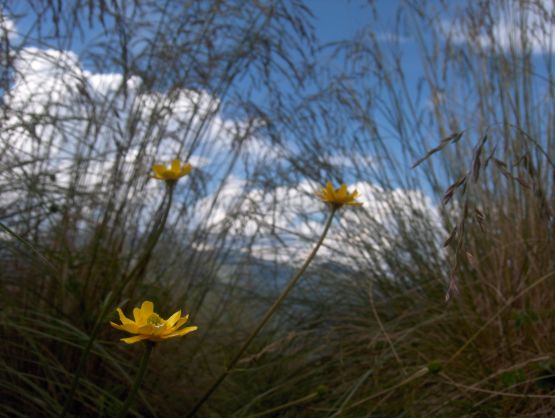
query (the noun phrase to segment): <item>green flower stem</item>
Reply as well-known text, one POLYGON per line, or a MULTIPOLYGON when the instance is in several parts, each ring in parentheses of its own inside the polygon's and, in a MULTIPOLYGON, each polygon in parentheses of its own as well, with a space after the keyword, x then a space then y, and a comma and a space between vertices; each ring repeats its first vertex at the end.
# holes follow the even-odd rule
MULTIPOLYGON (((106 316, 114 303, 128 283, 141 273, 146 266, 150 257, 152 251, 157 243, 166 223, 171 205, 172 205, 174 184, 168 184, 168 197, 166 206, 150 237, 146 248, 136 265, 129 274, 124 275, 120 282, 116 284, 115 288, 109 295, 102 307, 99 315, 91 332, 86 345, 82 353, 77 367, 74 374, 70 389, 59 418, 64 418, 67 416, 72 404, 84 366, 93 346, 97 336, 105 321, 106 316)), ((163 200, 162 205, 165 205, 163 200)))
POLYGON ((325 223, 323 231, 318 241, 312 251, 296 274, 292 277, 283 291, 266 313, 260 322, 241 347, 218 378, 198 402, 194 406, 187 416, 187 418, 191 418, 195 416, 198 411, 227 376, 233 369, 236 364, 254 339, 280 306, 291 290, 300 279, 318 251, 325 238, 333 220, 337 207, 332 207, 328 217, 325 223))
POLYGON ((122 407, 118 416, 120 418, 124 418, 134 399, 143 380, 148 364, 151 353, 156 343, 149 341, 145 342, 145 349, 139 368, 136 378, 125 402, 122 407))

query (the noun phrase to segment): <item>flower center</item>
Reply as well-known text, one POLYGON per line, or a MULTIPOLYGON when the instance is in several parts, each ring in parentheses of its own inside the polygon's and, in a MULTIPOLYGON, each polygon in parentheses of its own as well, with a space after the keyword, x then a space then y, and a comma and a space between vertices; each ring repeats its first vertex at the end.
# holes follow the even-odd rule
POLYGON ((148 317, 147 322, 147 323, 156 327, 160 327, 164 325, 164 321, 160 318, 158 314, 154 313, 153 313, 148 317))

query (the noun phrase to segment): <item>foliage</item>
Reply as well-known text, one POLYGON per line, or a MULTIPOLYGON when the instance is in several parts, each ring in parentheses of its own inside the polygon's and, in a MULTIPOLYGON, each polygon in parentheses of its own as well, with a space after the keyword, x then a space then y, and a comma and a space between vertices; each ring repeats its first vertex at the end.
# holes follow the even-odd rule
MULTIPOLYGON (((183 417, 236 352, 320 234, 326 206, 312 195, 322 183, 354 183, 365 206, 340 213, 313 265, 237 367, 200 412, 199 416, 244 417, 457 417, 550 416, 554 407, 553 233, 554 149, 553 8, 541 0, 466 2, 402 1, 390 33, 379 30, 387 20, 369 2, 368 25, 345 42, 319 45, 310 9, 301 1, 149 1, 75 2, 28 1, 4 4, 1 11, 0 236, 1 416, 54 416, 60 413, 79 357, 101 309, 122 280, 132 278, 115 297, 124 311, 146 299, 154 301, 164 319, 181 307, 199 329, 181 341, 166 342, 163 354, 155 351, 132 414, 136 416, 183 417), (154 246, 152 239, 167 202, 163 183, 149 178, 151 165, 176 159, 192 162, 193 171, 176 184, 166 225, 154 246), (403 44, 414 42, 409 58, 403 44)), ((119 344, 107 321, 88 359, 71 412, 78 417, 115 415, 135 375, 140 349, 119 344)))

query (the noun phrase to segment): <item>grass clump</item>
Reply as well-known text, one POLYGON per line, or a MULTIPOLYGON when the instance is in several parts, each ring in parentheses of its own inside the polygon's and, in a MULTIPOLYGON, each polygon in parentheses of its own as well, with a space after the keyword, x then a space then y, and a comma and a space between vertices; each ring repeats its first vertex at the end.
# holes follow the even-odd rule
POLYGON ((162 352, 154 349, 144 382, 129 410, 129 416, 184 417, 224 372, 227 376, 198 411, 198 417, 551 417, 555 401, 554 331, 554 108, 552 10, 539 0, 458 4, 447 2, 402 2, 386 37, 379 29, 388 19, 374 3, 364 4, 369 23, 343 42, 321 45, 316 36, 313 13, 304 1, 167 3, 166 9, 159 2, 74 4, 63 10, 52 2, 29 2, 27 10, 8 3, 0 13, 2 108, 0 130, 0 335, 0 416, 61 416, 85 347, 90 346, 68 413, 76 417, 117 415, 137 374, 140 347, 123 347, 109 325, 118 306, 126 311, 146 299, 154 302, 162 319, 182 308, 199 328, 184 344, 169 341, 162 352), (307 271, 244 350, 234 367, 226 369, 317 241, 328 209, 314 194, 330 180, 330 193, 342 194, 333 184, 351 184, 361 195, 344 189, 345 202, 364 206, 339 209, 327 237, 307 271), (152 179, 151 165, 177 158, 192 163, 191 175, 159 167, 160 183, 152 179), (70 43, 82 34, 83 48, 70 53, 70 43))

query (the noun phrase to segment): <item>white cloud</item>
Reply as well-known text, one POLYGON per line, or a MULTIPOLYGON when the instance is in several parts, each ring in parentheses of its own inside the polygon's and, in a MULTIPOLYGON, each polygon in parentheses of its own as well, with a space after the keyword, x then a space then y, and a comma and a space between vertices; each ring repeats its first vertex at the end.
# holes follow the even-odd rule
POLYGON ((457 44, 468 44, 477 48, 484 49, 497 48, 501 51, 505 52, 513 50, 519 54, 526 50, 536 54, 553 54, 555 46, 555 31, 553 27, 553 22, 555 10, 554 5, 550 0, 536 2, 506 2, 503 9, 496 10, 498 15, 494 17, 494 22, 488 29, 483 25, 482 20, 478 21, 480 26, 467 20, 445 20, 441 22, 439 29, 447 37, 457 44))
POLYGON ((396 33, 385 31, 383 32, 378 32, 374 34, 375 38, 380 42, 395 44, 404 44, 412 41, 411 37, 401 35, 396 33))
MULTIPOLYGON (((147 180, 151 162, 168 162, 177 156, 186 157, 193 143, 197 143, 190 159, 194 166, 200 167, 211 183, 208 189, 211 193, 187 210, 191 217, 186 220, 172 218, 177 228, 192 229, 200 225, 215 235, 228 229, 233 236, 241 238, 256 237, 251 248, 256 256, 295 264, 306 257, 321 232, 327 206, 313 196, 319 185, 306 180, 294 186, 282 186, 269 191, 254 187, 236 174, 223 179, 222 172, 234 148, 233 139, 244 137, 258 121, 245 122, 226 119, 219 113, 220 101, 205 92, 182 89, 171 93, 143 92, 138 77, 126 80, 118 73, 96 73, 86 70, 74 52, 25 48, 16 55, 14 85, 5 100, 5 106, 9 111, 0 133, 0 187, 15 185, 12 191, 1 193, 0 210, 16 204, 21 191, 28 187, 28 179, 34 175, 53 174, 42 185, 51 197, 58 192, 62 197, 67 187, 74 181, 79 193, 92 193, 101 199, 111 188, 111 176, 116 168, 121 183, 144 182, 120 199, 134 199, 153 213, 160 199, 160 184, 147 180), (124 83, 127 96, 121 94, 124 83)), ((410 218, 415 210, 425 215, 429 223, 441 230, 437 209, 424 194, 415 190, 387 190, 363 182, 353 185, 362 193, 363 208, 345 208, 338 214, 319 256, 320 261, 334 256, 334 261, 349 264, 363 256, 361 248, 387 249, 396 238, 399 216, 410 218)), ((248 134, 242 151, 258 162, 270 164, 280 156, 263 138, 248 134)), ((332 165, 352 166, 354 159, 339 156, 331 160, 332 165)), ((358 156, 354 161, 365 166, 373 163, 368 157, 358 156)), ((83 214, 89 209, 79 206, 83 214)))
POLYGON ((347 155, 343 154, 339 154, 337 155, 332 155, 326 158, 326 161, 330 164, 342 168, 366 167, 370 167, 376 163, 375 159, 372 156, 359 154, 351 154, 347 155))
MULTIPOLYGON (((196 222, 204 219, 215 235, 227 227, 234 234, 247 238, 256 235, 256 244, 248 249, 257 257, 297 265, 306 257, 321 234, 327 210, 325 204, 313 196, 319 185, 306 181, 291 187, 278 187, 272 191, 246 190, 247 183, 234 177, 224 188, 218 199, 214 202, 214 196, 207 197, 194 208, 196 222), (208 211, 213 203, 212 213, 208 211)), ((364 252, 391 248, 400 237, 399 220, 403 221, 406 228, 435 234, 437 238, 435 243, 438 257, 442 257, 441 243, 445 236, 439 211, 430 198, 418 190, 393 189, 386 190, 365 182, 360 182, 353 185, 361 194, 362 208, 345 207, 338 212, 318 257, 319 261, 332 259, 336 262, 351 265, 369 258, 364 252), (416 226, 414 219, 421 223, 416 226)))
MULTIPOLYGON (((163 187, 160 183, 149 179, 150 165, 156 162, 167 163, 177 157, 190 161, 208 190, 213 190, 222 179, 222 169, 229 161, 233 146, 233 139, 245 134, 247 123, 225 119, 219 111, 220 101, 206 92, 183 89, 171 92, 143 92, 140 79, 133 77, 125 81, 121 74, 92 72, 84 68, 78 56, 74 52, 30 47, 14 52, 14 81, 11 89, 4 97, 5 118, 0 129, 0 214, 5 216, 28 210, 29 199, 34 199, 33 210, 49 211, 50 201, 70 205, 76 216, 94 225, 99 214, 85 202, 105 202, 113 189, 113 181, 132 184, 131 188, 119 187, 115 202, 127 202, 127 207, 134 207, 141 211, 141 218, 133 220, 140 226, 146 224, 160 203, 163 187), (80 197, 75 202, 67 201, 68 189, 80 197), (30 187, 36 197, 21 199, 22 194, 29 196, 30 187), (124 82, 127 95, 122 94, 124 82)), ((269 155, 270 149, 266 149, 254 139, 241 151, 259 159, 269 155)), ((228 214, 215 211, 210 222, 220 221, 228 214)), ((187 187, 192 179, 179 182, 177 193, 187 187)), ((198 223, 178 220, 176 224, 187 228, 198 223)), ((232 198, 233 185, 225 188, 230 197, 222 196, 223 202, 232 198)), ((171 211, 172 221, 178 210, 171 211)), ((87 223, 79 223, 84 229, 87 223)))
POLYGON ((3 14, 2 10, 0 10, 0 39, 6 37, 7 37, 11 44, 18 39, 18 35, 16 26, 14 21, 9 18, 3 14))
MULTIPOLYGON (((107 181, 107 173, 116 162, 116 154, 123 152, 123 158, 117 162, 129 167, 122 169, 123 181, 137 175, 137 169, 132 169, 140 158, 144 164, 143 175, 147 174, 153 161, 169 161, 177 157, 188 158, 197 169, 212 164, 214 168, 229 156, 232 139, 242 128, 241 123, 225 120, 218 114, 219 100, 203 92, 184 89, 172 94, 141 92, 141 82, 136 76, 124 81, 123 75, 115 73, 93 73, 83 68, 78 56, 74 52, 28 47, 15 54, 13 87, 4 98, 4 107, 8 110, 0 134, 0 162, 4 168, 0 181, 8 181, 7 176, 24 177, 40 166, 41 171, 55 174, 58 187, 66 187, 74 174, 73 169, 78 155, 86 156, 88 163, 80 183, 83 191, 95 189, 107 181), (198 137, 200 144, 193 155, 185 144, 194 142, 191 137, 198 137), (127 93, 126 100, 121 92, 124 82, 127 93)), ((9 204, 3 194, 3 204, 9 204)))

